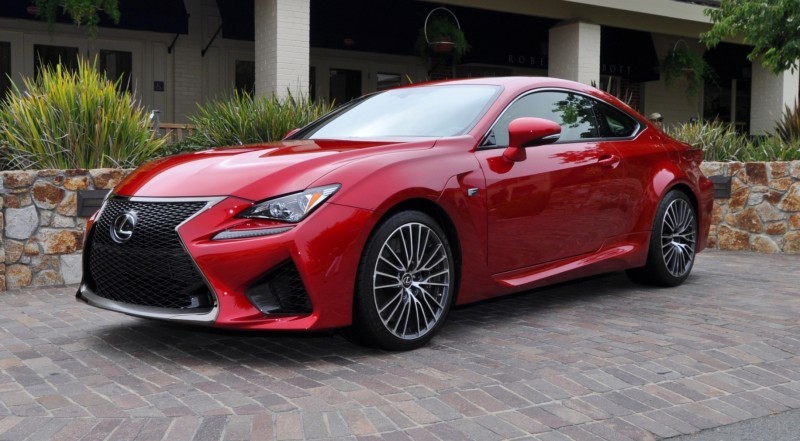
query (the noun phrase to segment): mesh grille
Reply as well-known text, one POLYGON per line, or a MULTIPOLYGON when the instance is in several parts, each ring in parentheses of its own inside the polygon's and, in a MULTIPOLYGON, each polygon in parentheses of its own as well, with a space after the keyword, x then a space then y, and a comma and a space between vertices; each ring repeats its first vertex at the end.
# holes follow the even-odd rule
POLYGON ((93 229, 88 247, 89 283, 95 294, 111 300, 135 305, 178 309, 211 308, 212 297, 202 277, 183 248, 175 228, 204 207, 206 202, 137 202, 120 199, 110 199, 93 229), (115 219, 121 214, 130 211, 135 212, 137 221, 130 240, 120 244, 112 240, 110 230, 115 219))
POLYGON ((312 312, 312 307, 304 285, 297 269, 291 261, 286 261, 273 269, 262 278, 257 281, 246 290, 246 294, 250 301, 264 313, 273 314, 306 314, 312 312))

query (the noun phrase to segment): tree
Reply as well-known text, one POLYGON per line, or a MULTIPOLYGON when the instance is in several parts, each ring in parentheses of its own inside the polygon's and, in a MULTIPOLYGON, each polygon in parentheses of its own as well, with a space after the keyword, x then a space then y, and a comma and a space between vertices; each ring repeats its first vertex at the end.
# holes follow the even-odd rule
POLYGON ((85 25, 89 35, 94 37, 96 34, 101 12, 113 19, 118 24, 120 15, 118 3, 119 0, 35 0, 35 5, 38 9, 37 16, 48 22, 52 26, 61 8, 61 12, 71 17, 74 23, 79 26, 85 25))
POLYGON ((721 0, 719 8, 709 8, 704 11, 711 19, 713 26, 711 30, 701 35, 701 39, 710 48, 714 48, 723 38, 741 36, 746 44, 754 46, 748 57, 751 61, 761 58, 761 63, 775 74, 791 69, 793 71, 798 68, 798 59, 800 59, 800 0, 721 0))

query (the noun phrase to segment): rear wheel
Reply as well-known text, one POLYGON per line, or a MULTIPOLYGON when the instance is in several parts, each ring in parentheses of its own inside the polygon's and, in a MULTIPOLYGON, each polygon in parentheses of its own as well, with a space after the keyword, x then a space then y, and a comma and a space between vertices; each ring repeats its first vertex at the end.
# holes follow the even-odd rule
POLYGON ((363 252, 357 278, 354 302, 354 325, 346 331, 348 336, 362 343, 390 350, 410 350, 426 344, 443 325, 451 304, 454 287, 454 273, 452 252, 446 236, 434 219, 424 213, 416 211, 405 211, 393 215, 380 224, 370 238, 363 252))
POLYGON ((634 281, 640 283, 665 286, 676 286, 682 283, 690 273, 694 262, 698 227, 696 213, 692 203, 686 194, 677 190, 672 190, 662 199, 657 210, 650 242, 647 262, 644 267, 628 270, 627 274, 634 281))

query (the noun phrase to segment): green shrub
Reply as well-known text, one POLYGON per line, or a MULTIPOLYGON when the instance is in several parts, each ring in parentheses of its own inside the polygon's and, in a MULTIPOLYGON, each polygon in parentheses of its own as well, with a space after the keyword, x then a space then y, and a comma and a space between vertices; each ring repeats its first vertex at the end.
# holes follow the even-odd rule
POLYGON ((148 114, 128 92, 119 92, 118 87, 86 60, 79 60, 77 71, 71 72, 58 65, 54 67, 43 67, 38 78, 24 80, 24 91, 15 86, 6 100, 0 103, 0 145, 5 145, 0 154, 9 167, 19 169, 66 169, 77 168, 132 167, 157 154, 164 141, 154 137, 149 128, 148 114))
POLYGON ((197 113, 189 119, 195 125, 195 129, 188 139, 189 143, 205 146, 216 146, 239 145, 274 141, 282 139, 285 134, 292 130, 303 126, 332 110, 333 105, 314 102, 304 96, 296 98, 290 93, 285 99, 275 96, 255 98, 248 94, 236 92, 232 98, 212 101, 198 106, 197 113))
POLYGON ((731 124, 720 122, 701 122, 697 123, 688 123, 667 128, 667 133, 672 137, 692 145, 704 151, 704 161, 734 161, 749 162, 784 161, 800 159, 800 153, 797 142, 784 142, 779 136, 769 135, 751 141, 749 136, 737 133, 735 129, 731 124))

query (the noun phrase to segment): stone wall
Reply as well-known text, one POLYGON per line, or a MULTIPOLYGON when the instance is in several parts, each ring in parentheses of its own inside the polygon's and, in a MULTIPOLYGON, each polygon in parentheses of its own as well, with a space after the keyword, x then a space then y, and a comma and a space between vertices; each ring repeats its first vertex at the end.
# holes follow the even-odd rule
POLYGON ((68 170, 12 171, 0 172, 0 231, 0 291, 30 286, 52 286, 79 283, 81 275, 81 249, 86 218, 77 217, 77 194, 78 190, 109 189, 118 183, 125 174, 124 170, 114 169, 68 170))
POLYGON ((800 254, 800 160, 791 162, 750 163, 728 162, 705 162, 702 167, 704 173, 708 176, 718 175, 731 177, 731 197, 727 199, 715 199, 708 247, 730 250, 747 250, 768 253, 781 253, 800 254))
MULTIPOLYGON (((77 215, 77 194, 78 190, 110 189, 120 181, 127 172, 117 169, 93 170, 0 171, 0 265, 0 291, 30 286, 52 286, 79 283, 81 275, 81 249, 86 219, 77 215)), ((709 243, 709 247, 732 250, 749 250, 767 253, 787 253, 800 254, 800 161, 765 163, 703 163, 703 171, 708 175, 732 176, 732 198, 715 200, 709 243)))

